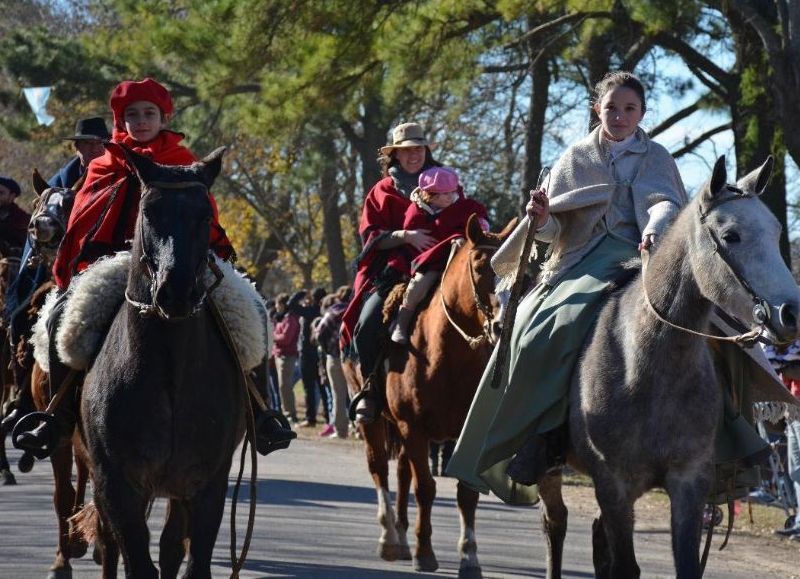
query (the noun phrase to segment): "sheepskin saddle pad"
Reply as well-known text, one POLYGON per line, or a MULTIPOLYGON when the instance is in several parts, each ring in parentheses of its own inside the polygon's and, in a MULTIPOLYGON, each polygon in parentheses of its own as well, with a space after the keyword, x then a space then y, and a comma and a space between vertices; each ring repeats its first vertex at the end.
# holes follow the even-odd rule
MULTIPOLYGON (((130 252, 122 252, 99 260, 73 279, 69 287, 66 307, 57 331, 56 346, 59 357, 67 366, 79 370, 88 369, 99 350, 108 328, 123 302, 131 256, 130 252)), ((260 364, 266 355, 269 337, 266 309, 263 300, 252 283, 227 262, 217 259, 217 264, 225 277, 211 294, 226 321, 244 367, 248 371, 260 364)), ((44 370, 49 371, 49 339, 47 329, 47 321, 57 300, 57 293, 54 289, 47 296, 39 317, 34 325, 32 340, 35 359, 44 370)), ((210 270, 206 270, 204 281, 209 288, 216 279, 210 270)))

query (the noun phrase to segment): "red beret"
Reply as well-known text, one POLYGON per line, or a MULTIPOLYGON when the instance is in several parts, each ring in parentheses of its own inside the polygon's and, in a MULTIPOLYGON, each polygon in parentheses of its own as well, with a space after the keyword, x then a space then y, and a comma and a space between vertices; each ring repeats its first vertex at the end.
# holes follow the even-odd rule
POLYGON ((146 78, 141 81, 124 81, 117 85, 111 93, 110 102, 114 119, 114 127, 119 130, 124 130, 124 111, 127 106, 138 101, 146 101, 154 103, 161 110, 162 114, 169 115, 173 110, 172 98, 168 90, 158 82, 150 78, 146 78))

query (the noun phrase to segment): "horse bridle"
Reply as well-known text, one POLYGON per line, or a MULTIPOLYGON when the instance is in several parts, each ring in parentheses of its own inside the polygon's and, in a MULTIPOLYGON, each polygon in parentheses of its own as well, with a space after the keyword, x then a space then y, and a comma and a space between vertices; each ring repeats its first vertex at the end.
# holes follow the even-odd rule
POLYGON ((702 230, 709 236, 715 251, 734 278, 751 298, 753 302, 753 320, 758 327, 734 336, 720 336, 707 334, 677 325, 667 320, 654 306, 648 294, 646 279, 647 266, 649 262, 649 251, 645 249, 642 253, 643 262, 642 283, 646 301, 650 309, 659 320, 676 329, 696 335, 721 341, 733 342, 751 348, 756 342, 771 343, 762 335, 764 328, 774 329, 771 325, 771 315, 769 303, 759 296, 748 282, 737 271, 732 262, 730 255, 706 221, 711 212, 727 202, 754 198, 751 194, 731 185, 726 185, 727 190, 735 194, 713 202, 704 210, 703 205, 698 204, 699 218, 702 230))
POLYGON ((46 215, 51 219, 60 227, 62 232, 65 232, 67 228, 67 221, 56 213, 52 212, 46 210, 47 202, 56 191, 68 191, 71 189, 58 187, 51 187, 47 196, 41 195, 35 204, 33 214, 29 222, 28 229, 29 236, 31 240, 31 246, 34 254, 39 258, 39 250, 42 248, 53 251, 58 248, 58 244, 53 246, 46 243, 42 244, 31 235, 35 227, 35 221, 41 216, 46 215))
MULTIPOLYGON (((144 239, 143 220, 139 218, 139 236, 141 255, 140 262, 145 265, 150 282, 149 292, 153 303, 141 302, 132 298, 126 287, 125 294, 125 300, 138 311, 144 317, 155 315, 169 320, 170 316, 155 303, 157 272, 155 261, 148 253, 144 239)), ((224 276, 216 263, 214 254, 210 249, 207 255, 206 264, 215 277, 214 283, 208 287, 204 287, 202 269, 198 274, 196 280, 203 290, 197 302, 192 308, 189 317, 193 316, 199 312, 204 305, 206 298, 221 282, 224 276)), ((155 190, 162 189, 185 189, 195 187, 201 187, 208 196, 208 186, 199 181, 170 182, 154 181, 143 185, 140 203, 155 190)))
MULTIPOLYGON (((486 342, 493 346, 495 339, 492 330, 493 313, 492 308, 481 299, 477 289, 472 261, 467 257, 471 288, 476 306, 483 316, 482 333, 477 336, 472 336, 465 332, 452 317, 445 301, 443 288, 445 280, 451 261, 461 244, 459 239, 451 241, 451 250, 442 275, 439 290, 441 305, 448 321, 469 345, 471 349, 476 349, 486 342)), ((496 246, 485 244, 479 244, 470 248, 469 252, 480 250, 496 250, 496 246)))

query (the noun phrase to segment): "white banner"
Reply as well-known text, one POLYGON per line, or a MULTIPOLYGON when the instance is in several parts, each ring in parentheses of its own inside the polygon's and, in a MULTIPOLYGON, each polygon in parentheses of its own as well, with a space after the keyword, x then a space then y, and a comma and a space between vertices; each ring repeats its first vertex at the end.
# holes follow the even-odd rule
POLYGON ((25 97, 37 119, 39 124, 48 126, 54 122, 55 118, 48 113, 46 109, 46 104, 51 92, 51 87, 33 87, 22 89, 25 97))

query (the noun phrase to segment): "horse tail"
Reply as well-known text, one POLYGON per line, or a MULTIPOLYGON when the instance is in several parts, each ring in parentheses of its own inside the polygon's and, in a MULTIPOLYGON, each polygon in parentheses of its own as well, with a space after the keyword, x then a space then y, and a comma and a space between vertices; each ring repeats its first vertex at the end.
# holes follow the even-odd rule
POLYGON ((94 502, 90 501, 81 510, 69 518, 69 523, 78 537, 82 537, 87 544, 96 543, 100 533, 101 518, 94 502))
POLYGON ((385 418, 383 418, 385 430, 385 449, 388 460, 394 460, 398 458, 402 445, 402 439, 398 428, 393 422, 385 418))

